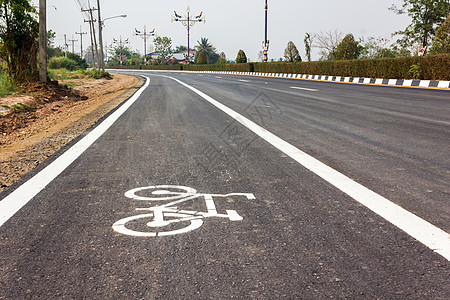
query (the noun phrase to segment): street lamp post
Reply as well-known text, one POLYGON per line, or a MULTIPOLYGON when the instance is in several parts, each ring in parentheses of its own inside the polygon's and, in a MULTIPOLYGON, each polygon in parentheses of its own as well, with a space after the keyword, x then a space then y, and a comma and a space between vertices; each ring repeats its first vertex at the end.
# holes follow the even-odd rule
POLYGON ((105 61, 103 48, 103 44, 102 31, 105 26, 104 24, 105 20, 116 18, 125 18, 128 16, 126 15, 122 15, 105 18, 106 19, 101 20, 100 11, 100 4, 98 1, 98 7, 99 31, 99 41, 101 49, 101 68, 104 73, 105 71, 105 61))
POLYGON ((188 63, 190 63, 190 57, 189 53, 190 49, 190 29, 196 24, 194 23, 201 22, 206 23, 206 22, 205 18, 201 15, 203 15, 203 10, 198 16, 192 17, 190 14, 190 9, 191 8, 187 7, 187 14, 184 18, 176 13, 176 11, 174 11, 174 16, 172 16, 172 21, 180 22, 185 26, 187 30, 188 44, 187 48, 188 54, 188 63))
POLYGON ((154 28, 151 32, 147 32, 146 26, 144 24, 144 28, 143 32, 140 31, 135 28, 135 32, 134 35, 139 36, 144 40, 144 65, 148 64, 147 63, 147 46, 146 48, 147 43, 147 39, 151 37, 156 35, 155 30, 154 28))
POLYGON ((267 0, 265 0, 265 39, 263 43, 264 61, 265 62, 269 61, 268 60, 268 51, 269 47, 268 32, 267 28, 268 24, 268 5, 267 0))
POLYGON ((128 44, 128 39, 127 39, 123 41, 122 40, 122 36, 120 36, 120 40, 118 42, 117 40, 113 38, 113 42, 114 44, 118 44, 119 45, 120 53, 120 64, 122 67, 122 50, 124 45, 127 44, 128 44))
POLYGON ((104 22, 107 20, 117 18, 125 18, 128 16, 126 15, 120 15, 116 16, 110 17, 103 19, 101 23, 102 27, 106 27, 105 26, 104 22))

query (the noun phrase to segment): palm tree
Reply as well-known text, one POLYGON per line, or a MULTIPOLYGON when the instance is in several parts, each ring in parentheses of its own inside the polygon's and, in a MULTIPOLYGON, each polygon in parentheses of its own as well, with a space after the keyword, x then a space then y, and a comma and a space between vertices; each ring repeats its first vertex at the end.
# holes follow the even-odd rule
POLYGON ((216 48, 210 43, 209 42, 207 38, 201 38, 201 40, 196 42, 199 44, 196 46, 195 47, 198 53, 203 52, 207 59, 208 63, 214 63, 214 61, 213 61, 217 55, 216 50, 216 48))

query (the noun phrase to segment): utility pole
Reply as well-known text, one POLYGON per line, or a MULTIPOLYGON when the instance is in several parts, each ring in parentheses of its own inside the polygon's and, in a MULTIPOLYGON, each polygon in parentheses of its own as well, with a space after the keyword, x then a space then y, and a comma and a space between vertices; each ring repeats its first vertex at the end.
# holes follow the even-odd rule
POLYGON ((47 41, 46 18, 46 0, 39 0, 39 81, 43 82, 47 82, 48 78, 47 77, 47 41))
POLYGON ((268 60, 268 51, 269 47, 268 32, 267 25, 268 27, 268 5, 267 0, 265 0, 265 39, 263 43, 264 61, 265 62, 269 61, 268 60))
POLYGON ((72 34, 72 39, 67 40, 70 42, 71 42, 72 48, 72 53, 75 53, 74 48, 75 43, 73 42, 79 41, 74 39, 73 40, 73 36, 72 34))
POLYGON ((99 35, 100 53, 99 61, 100 63, 99 67, 102 71, 103 73, 105 72, 104 59, 103 46, 102 27, 101 17, 100 8, 100 0, 97 0, 98 19, 99 35))
POLYGON ((122 65, 122 60, 123 62, 122 55, 122 50, 124 45, 129 43, 128 42, 128 39, 124 40, 126 41, 122 41, 122 36, 120 36, 120 38, 119 42, 115 39, 113 37, 113 42, 114 44, 118 44, 119 45, 120 53, 120 65, 122 65))
POLYGON ((67 48, 68 46, 67 41, 66 34, 64 34, 64 49, 66 59, 67 57, 67 48))
POLYGON ((187 7, 187 14, 184 18, 176 13, 176 11, 174 11, 174 16, 172 16, 172 21, 180 22, 187 28, 188 45, 187 49, 188 53, 188 63, 190 63, 190 53, 189 55, 190 47, 190 43, 189 45, 190 37, 190 29, 198 22, 202 22, 206 23, 206 21, 204 17, 202 17, 203 13, 203 11, 197 16, 193 18, 190 15, 190 9, 191 8, 187 7))
POLYGON ((76 32, 76 34, 80 35, 80 45, 81 43, 80 50, 81 50, 80 53, 82 59, 83 57, 83 35, 87 34, 86 32, 82 32, 81 28, 81 24, 80 26, 80 32, 76 32))
POLYGON ((92 22, 89 20, 84 20, 85 22, 89 22, 90 28, 90 33, 91 47, 92 63, 92 64, 95 69, 95 63, 94 46, 93 37, 92 26, 92 22))
POLYGON ((146 26, 144 24, 144 28, 143 33, 142 33, 135 28, 135 34, 136 36, 140 36, 144 41, 144 65, 148 64, 147 63, 147 46, 146 48, 147 43, 147 39, 151 37, 156 35, 155 30, 154 28, 151 32, 147 32, 146 26))
POLYGON ((95 22, 97 21, 93 18, 93 11, 97 9, 93 8, 88 8, 90 9, 80 10, 83 12, 89 12, 90 16, 90 19, 88 20, 84 20, 84 22, 88 22, 90 25, 91 34, 91 38, 93 62, 93 66, 95 67, 95 63, 94 48, 95 46, 95 54, 97 58, 97 65, 100 69, 98 50, 97 43, 95 32, 94 23, 95 22))

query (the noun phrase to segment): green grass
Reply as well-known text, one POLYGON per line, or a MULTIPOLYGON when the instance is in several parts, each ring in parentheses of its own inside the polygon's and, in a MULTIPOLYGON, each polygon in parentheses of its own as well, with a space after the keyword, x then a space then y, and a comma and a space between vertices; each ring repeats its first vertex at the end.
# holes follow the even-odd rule
POLYGON ((20 112, 25 110, 26 111, 35 111, 35 109, 30 107, 31 106, 26 105, 22 103, 18 103, 14 106, 2 105, 3 108, 6 108, 11 110, 15 112, 20 112))
POLYGON ((19 87, 16 83, 9 79, 6 73, 4 72, 0 72, 0 97, 1 97, 18 93, 21 91, 21 87, 19 87))
MULTIPOLYGON (((65 69, 48 69, 48 75, 51 80, 66 81, 72 79, 74 75, 81 74, 95 79, 106 78, 112 78, 110 74, 106 72, 103 77, 102 74, 98 69, 94 69, 87 71, 85 70, 69 71, 65 69)), ((0 97, 16 94, 21 92, 22 88, 17 83, 10 79, 4 71, 0 71, 0 97)), ((64 83, 70 87, 72 87, 83 84, 83 83, 70 82, 64 83)))
POLYGON ((111 78, 111 75, 106 72, 103 76, 102 72, 96 69, 92 69, 88 71, 80 69, 75 71, 69 71, 66 69, 49 69, 48 72, 49 78, 53 80, 64 81, 69 79, 73 79, 70 77, 77 74, 87 75, 86 76, 96 79, 105 78, 111 78))
POLYGON ((70 77, 76 74, 81 74, 85 75, 85 70, 68 71, 67 69, 48 69, 48 75, 50 79, 54 80, 63 81, 72 78, 70 77))

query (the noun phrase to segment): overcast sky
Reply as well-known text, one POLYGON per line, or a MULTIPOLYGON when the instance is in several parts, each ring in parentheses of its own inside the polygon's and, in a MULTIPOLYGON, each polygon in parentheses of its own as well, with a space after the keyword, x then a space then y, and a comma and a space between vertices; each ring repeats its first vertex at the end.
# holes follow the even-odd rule
MULTIPOLYGON (((141 30, 145 24, 149 30, 155 28, 158 35, 172 38, 173 46, 187 45, 187 32, 180 22, 170 23, 174 10, 181 15, 185 15, 187 6, 191 7, 191 13, 196 15, 202 11, 207 23, 196 24, 191 32, 191 46, 196 45, 199 38, 206 37, 216 47, 218 52, 225 52, 228 59, 235 59, 239 49, 243 49, 251 61, 256 61, 264 39, 264 0, 178 0, 164 1, 142 0, 100 0, 102 19, 126 13, 127 18, 110 19, 105 22, 104 43, 110 45, 113 38, 129 38, 131 49, 144 53, 143 39, 133 35, 134 28, 141 30)), ((351 33, 357 38, 374 36, 390 38, 392 33, 405 28, 410 22, 409 17, 397 15, 388 9, 393 3, 400 7, 403 0, 318 0, 314 1, 292 0, 269 0, 269 37, 270 43, 269 58, 277 59, 283 56, 288 41, 294 41, 305 61, 304 38, 306 32, 315 33, 338 30, 344 34, 351 33)), ((81 39, 74 33, 80 31, 89 32, 88 24, 83 22, 84 18, 77 3, 81 2, 87 7, 88 0, 47 0, 47 28, 57 32, 56 45, 63 45, 65 33, 69 39, 81 39)), ((84 48, 91 42, 85 34, 82 39, 84 48)), ((90 7, 96 7, 97 0, 90 0, 90 7)), ((75 51, 79 52, 80 44, 78 40, 75 44, 75 51)), ((312 59, 319 59, 318 53, 314 51, 312 59)), ((40 0, 31 0, 36 6, 40 0)), ((153 44, 150 38, 148 45, 153 44)))

